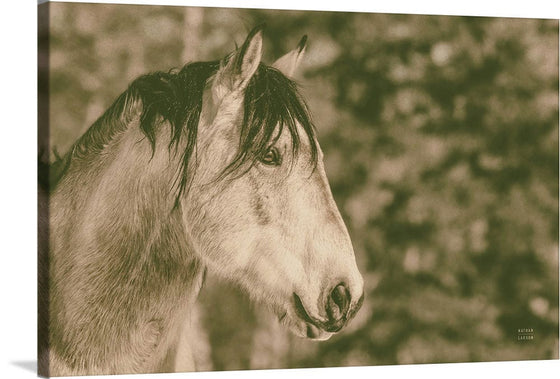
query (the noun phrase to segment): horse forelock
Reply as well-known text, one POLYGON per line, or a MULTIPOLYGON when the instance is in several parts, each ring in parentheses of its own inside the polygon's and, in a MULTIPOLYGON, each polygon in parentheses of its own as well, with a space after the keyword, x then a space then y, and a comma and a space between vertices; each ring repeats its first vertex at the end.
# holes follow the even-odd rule
POLYGON ((307 139, 310 147, 309 161, 315 166, 318 158, 318 149, 315 137, 315 131, 307 105, 299 92, 297 84, 275 68, 267 66, 261 63, 256 72, 249 82, 244 94, 243 107, 243 119, 241 127, 238 151, 235 157, 224 170, 223 174, 228 174, 239 169, 248 161, 253 164, 268 151, 271 146, 277 141, 283 132, 286 127, 291 140, 293 156, 299 154, 302 137, 307 139), (300 136, 300 126, 303 131, 306 136, 300 136))
MULTIPOLYGON (((91 155, 102 151, 118 133, 126 129, 134 117, 139 117, 141 130, 155 152, 157 128, 163 120, 171 126, 171 139, 167 142, 169 151, 178 148, 180 140, 185 139, 185 146, 181 154, 181 162, 180 175, 177 179, 176 206, 182 193, 188 190, 189 175, 188 170, 190 161, 196 146, 204 91, 208 83, 220 69, 220 61, 189 63, 180 70, 152 73, 141 76, 132 82, 128 88, 84 134, 64 157, 51 164, 51 171, 50 190, 54 189, 57 183, 64 175, 73 161, 93 159, 91 155)), ((311 153, 309 159, 315 165, 317 161, 318 151, 313 124, 306 104, 299 93, 297 84, 275 69, 261 63, 258 69, 247 85, 243 98, 243 116, 237 153, 233 159, 223 170, 222 175, 229 175, 238 170, 248 162, 254 164, 279 137, 286 127, 292 142, 292 153, 296 156, 301 146, 300 126, 309 142, 311 153)))

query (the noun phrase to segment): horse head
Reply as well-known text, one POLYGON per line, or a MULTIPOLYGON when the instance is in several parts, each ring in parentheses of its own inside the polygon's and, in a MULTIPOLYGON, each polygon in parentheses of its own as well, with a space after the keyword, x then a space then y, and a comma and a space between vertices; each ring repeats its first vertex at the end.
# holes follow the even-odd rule
POLYGON ((293 50, 270 66, 261 63, 262 37, 260 28, 255 28, 238 49, 223 59, 215 74, 208 81, 204 91, 195 152, 189 164, 191 173, 188 190, 178 200, 187 236, 191 239, 194 253, 208 269, 245 289, 252 299, 270 306, 281 322, 297 335, 314 339, 326 339, 346 325, 359 308, 363 299, 363 280, 356 265, 353 248, 347 230, 331 194, 322 159, 322 154, 304 102, 301 98, 293 81, 289 79, 304 53, 306 38, 293 50))

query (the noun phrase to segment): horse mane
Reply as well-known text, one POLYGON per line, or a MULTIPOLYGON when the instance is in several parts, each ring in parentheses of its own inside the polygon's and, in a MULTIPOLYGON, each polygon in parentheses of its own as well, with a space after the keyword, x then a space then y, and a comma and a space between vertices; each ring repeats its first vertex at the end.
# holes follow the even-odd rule
MULTIPOLYGON (((48 188, 52 192, 67 172, 73 161, 79 159, 84 160, 103 150, 116 134, 126 129, 133 117, 137 116, 140 107, 140 128, 150 143, 154 153, 156 141, 156 127, 160 120, 167 121, 171 126, 171 138, 168 144, 168 150, 177 147, 184 133, 187 139, 181 160, 181 175, 177 181, 178 189, 176 203, 187 187, 188 180, 187 171, 188 163, 195 149, 204 90, 208 81, 220 68, 220 61, 189 63, 180 70, 172 70, 168 72, 155 72, 138 77, 130 85, 92 126, 79 138, 66 155, 52 163, 49 168, 48 188)), ((245 89, 243 109, 244 113, 238 152, 232 161, 223 171, 223 175, 230 174, 248 162, 252 165, 260 158, 279 137, 284 127, 288 127, 292 142, 292 152, 296 155, 299 150, 301 140, 297 125, 301 125, 311 146, 311 163, 316 165, 318 151, 313 124, 306 104, 298 92, 297 84, 275 69, 261 63, 245 89)))

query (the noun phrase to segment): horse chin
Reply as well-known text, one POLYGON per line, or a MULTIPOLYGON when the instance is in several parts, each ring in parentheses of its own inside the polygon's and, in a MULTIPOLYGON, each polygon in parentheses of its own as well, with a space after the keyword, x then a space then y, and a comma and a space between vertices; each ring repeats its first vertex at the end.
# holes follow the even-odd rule
POLYGON ((291 333, 299 337, 319 341, 324 341, 329 339, 334 333, 328 332, 318 327, 312 323, 308 321, 302 319, 296 315, 288 314, 291 312, 286 312, 279 317, 280 323, 285 326, 289 329, 291 333))
POLYGON ((334 333, 327 332, 319 328, 313 324, 300 319, 297 319, 288 325, 289 330, 295 335, 299 337, 308 339, 312 340, 323 341, 328 340, 334 333))
POLYGON ((306 337, 313 340, 322 341, 328 340, 333 334, 334 333, 327 332, 321 329, 310 323, 306 323, 306 337))

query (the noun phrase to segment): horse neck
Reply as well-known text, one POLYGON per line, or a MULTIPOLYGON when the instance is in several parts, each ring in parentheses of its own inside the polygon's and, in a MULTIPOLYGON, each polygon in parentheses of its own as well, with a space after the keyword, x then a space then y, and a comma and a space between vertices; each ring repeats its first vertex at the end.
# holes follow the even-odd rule
POLYGON ((180 281, 182 294, 189 290, 189 285, 196 287, 203 269, 195 257, 185 235, 179 207, 174 208, 175 181, 179 172, 181 155, 169 150, 165 142, 170 139, 168 125, 160 125, 154 152, 138 126, 139 118, 135 117, 126 129, 112 140, 102 151, 94 156, 72 162, 66 175, 52 196, 51 211, 54 264, 65 272, 72 271, 74 275, 83 275, 98 283, 122 284, 128 286, 133 281, 136 293, 143 294, 173 288, 172 282, 180 281))

